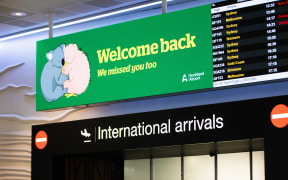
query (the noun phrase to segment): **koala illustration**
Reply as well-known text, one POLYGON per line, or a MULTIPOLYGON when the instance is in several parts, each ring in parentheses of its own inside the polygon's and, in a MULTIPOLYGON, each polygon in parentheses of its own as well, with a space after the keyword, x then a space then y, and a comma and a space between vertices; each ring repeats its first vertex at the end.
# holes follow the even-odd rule
POLYGON ((88 60, 86 56, 83 52, 79 50, 77 45, 75 44, 70 44, 68 45, 67 45, 64 51, 65 61, 65 65, 62 71, 62 73, 69 76, 68 80, 64 82, 63 86, 68 89, 68 93, 73 94, 82 94, 87 88, 89 84, 90 78, 90 69, 88 60))
POLYGON ((45 65, 42 71, 41 78, 41 89, 43 96, 46 100, 47 102, 51 102, 56 100, 63 96, 67 91, 67 89, 63 88, 63 84, 68 78, 69 77, 61 73, 62 69, 61 69, 64 63, 64 52, 65 46, 66 45, 62 44, 54 50, 49 51, 51 52, 46 53, 46 57, 48 61, 45 65))

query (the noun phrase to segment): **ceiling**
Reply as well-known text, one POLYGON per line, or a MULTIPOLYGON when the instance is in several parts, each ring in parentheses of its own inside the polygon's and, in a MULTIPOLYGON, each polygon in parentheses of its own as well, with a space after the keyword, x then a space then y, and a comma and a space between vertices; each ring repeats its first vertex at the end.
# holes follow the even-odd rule
POLYGON ((104 11, 107 11, 142 2, 146 1, 148 0, 0 0, 0 37, 15 33, 29 29, 48 25, 48 13, 53 13, 53 19, 54 23, 70 20, 75 18, 79 18, 90 15, 100 13, 104 11), (27 15, 24 17, 16 17, 11 15, 12 12, 25 12, 27 15))
MULTIPOLYGON (((14 34, 20 32, 27 31, 31 29, 47 26, 48 24, 48 13, 53 13, 53 22, 58 23, 71 20, 85 17, 116 9, 123 8, 127 6, 132 6, 139 3, 152 2, 157 0, 0 0, 0 38, 14 34), (27 14, 26 16, 22 17, 17 17, 10 15, 14 12, 23 12, 27 14)), ((180 4, 185 2, 189 2, 197 6, 210 3, 218 2, 224 0, 174 0, 170 2, 173 4, 180 4)))

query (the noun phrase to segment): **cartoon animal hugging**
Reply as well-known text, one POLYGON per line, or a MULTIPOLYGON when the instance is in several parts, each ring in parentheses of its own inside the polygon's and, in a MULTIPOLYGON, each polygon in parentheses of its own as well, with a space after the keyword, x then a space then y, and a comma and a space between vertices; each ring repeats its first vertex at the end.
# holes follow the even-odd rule
MULTIPOLYGON (((68 88, 68 93, 76 95, 76 96, 83 93, 87 88, 89 84, 90 78, 90 70, 89 63, 87 57, 83 52, 79 50, 77 45, 75 44, 70 44, 65 47, 64 53, 65 59, 65 64, 63 68, 62 73, 69 76, 69 79, 64 82, 64 88, 68 88)), ((64 95, 68 98, 69 96, 64 95)))
POLYGON ((68 76, 63 74, 62 73, 62 69, 64 62, 64 52, 65 46, 66 45, 62 44, 54 50, 52 50, 45 54, 48 61, 45 65, 42 71, 41 78, 41 89, 43 96, 46 100, 47 102, 51 102, 57 100, 64 95, 67 91, 68 90, 63 87, 63 83, 67 80, 68 80, 68 76))

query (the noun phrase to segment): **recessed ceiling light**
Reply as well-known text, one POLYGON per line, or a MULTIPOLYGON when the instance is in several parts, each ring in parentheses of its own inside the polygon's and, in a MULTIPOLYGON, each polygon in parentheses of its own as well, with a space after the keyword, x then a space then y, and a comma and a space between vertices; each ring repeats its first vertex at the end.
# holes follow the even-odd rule
POLYGON ((27 13, 23 12, 12 12, 11 15, 14 16, 18 17, 22 17, 27 15, 27 13))

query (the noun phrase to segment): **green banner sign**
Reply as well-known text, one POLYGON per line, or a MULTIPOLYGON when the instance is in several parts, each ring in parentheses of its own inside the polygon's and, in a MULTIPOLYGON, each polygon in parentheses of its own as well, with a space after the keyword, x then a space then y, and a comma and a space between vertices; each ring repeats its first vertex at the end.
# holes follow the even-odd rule
POLYGON ((213 84, 213 76, 211 14, 211 8, 209 5, 199 7, 137 20, 81 32, 50 39, 44 40, 37 42, 37 87, 36 110, 44 110, 81 105, 115 101, 175 93, 207 88, 212 88, 213 84))

